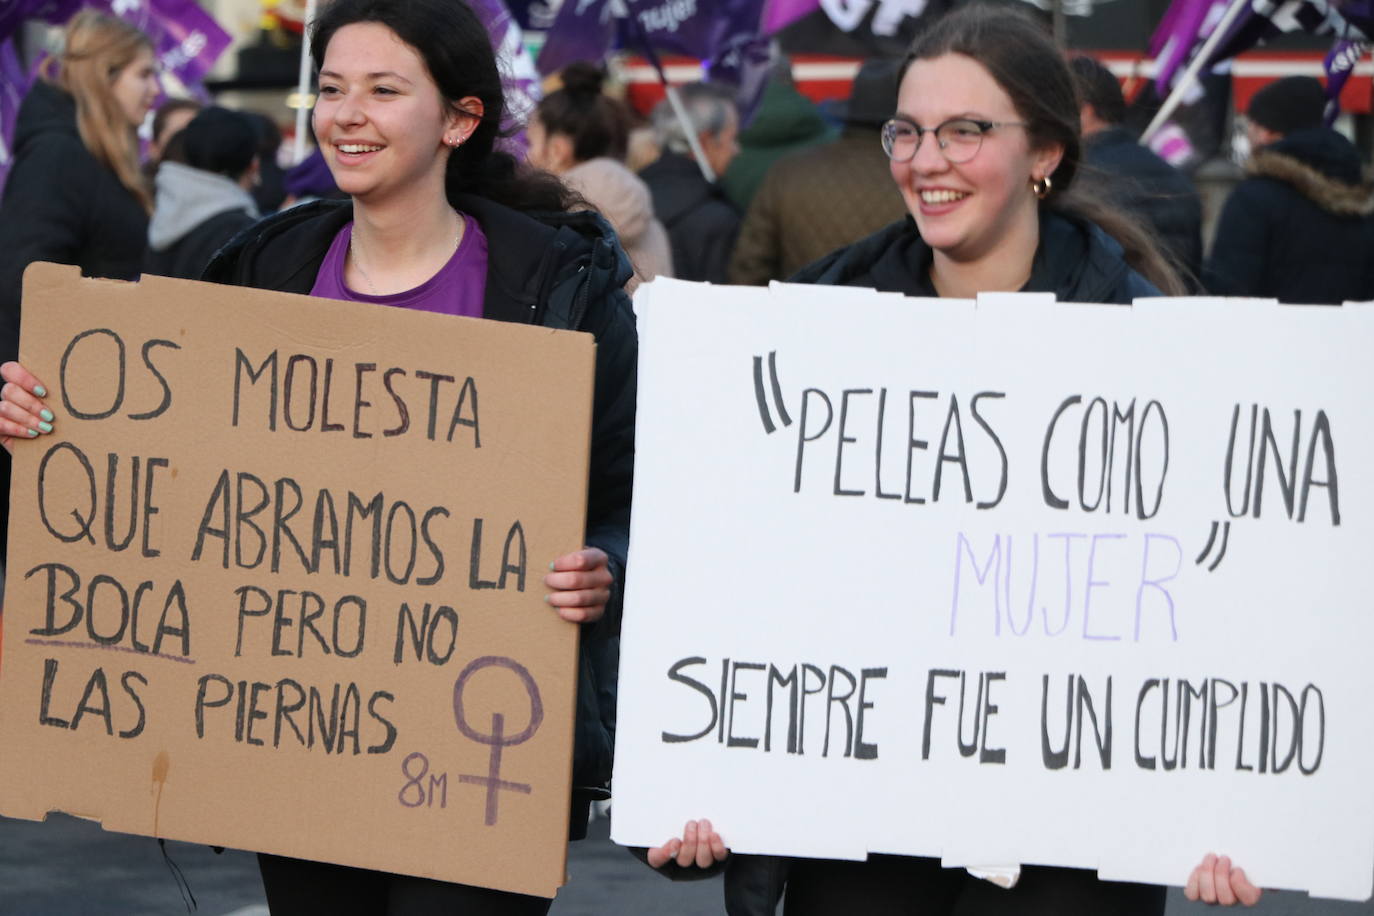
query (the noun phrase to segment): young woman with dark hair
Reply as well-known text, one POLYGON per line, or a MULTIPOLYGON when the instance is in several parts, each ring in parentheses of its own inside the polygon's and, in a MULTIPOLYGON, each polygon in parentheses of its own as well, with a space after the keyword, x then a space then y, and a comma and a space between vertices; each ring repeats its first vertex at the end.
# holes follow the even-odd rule
MULTIPOLYGON (((622 288, 632 271, 609 226, 597 214, 564 212, 574 197, 554 177, 522 169, 512 157, 494 148, 505 107, 501 79, 487 32, 462 0, 332 0, 315 22, 312 46, 321 86, 312 124, 335 180, 352 199, 305 204, 256 223, 222 250, 207 270, 206 280, 324 297, 590 332, 597 343, 585 548, 554 559, 544 581, 548 602, 564 620, 583 625, 573 771, 572 834, 584 835, 589 799, 604 796, 610 769, 614 696, 613 650, 628 539, 633 446, 636 344, 632 313, 622 288)), ((269 905, 274 914, 543 914, 551 900, 468 886, 266 855, 259 857, 269 905)), ((0 367, 6 384, 0 394, 0 434, 7 446, 52 429, 40 381, 15 362, 0 367)))
MULTIPOLYGON (((1052 292, 1062 301, 1128 304, 1135 298, 1183 291, 1178 278, 1145 231, 1124 216, 1103 210, 1075 181, 1080 160, 1079 111, 1072 78, 1062 55, 1038 23, 1006 7, 969 6, 947 16, 915 40, 900 84, 895 115, 883 127, 882 144, 890 159, 892 176, 910 212, 905 219, 802 270, 792 282, 871 287, 910 295, 971 298, 984 291, 1052 292)), ((825 916, 848 911, 873 916, 919 913, 935 916, 1160 916, 1165 910, 1165 887, 1103 880, 1087 869, 1022 866, 1015 886, 1008 890, 959 868, 943 869, 939 859, 874 855, 861 862, 745 856, 729 861, 722 837, 708 821, 688 823, 683 835, 648 851, 649 864, 674 870, 708 868, 725 860, 727 905, 731 914, 771 914, 785 884, 785 916, 825 916)), ((1186 895, 1212 904, 1256 903, 1261 892, 1226 858, 1208 854, 1189 877, 1186 895)))
POLYGON ((629 255, 638 277, 629 286, 631 293, 639 281, 673 275, 672 255, 667 231, 655 215, 651 193, 647 185, 624 165, 629 135, 629 115, 624 105, 603 93, 604 72, 592 64, 579 62, 569 65, 561 74, 563 86, 540 101, 527 128, 530 163, 560 177, 611 222, 629 255))

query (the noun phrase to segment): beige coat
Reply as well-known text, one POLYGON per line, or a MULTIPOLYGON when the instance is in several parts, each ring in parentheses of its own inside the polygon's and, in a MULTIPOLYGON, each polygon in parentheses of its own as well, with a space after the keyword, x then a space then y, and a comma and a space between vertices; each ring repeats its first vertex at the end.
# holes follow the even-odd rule
POLYGON ((666 231, 654 214, 651 194, 644 182, 619 161, 605 157, 599 157, 576 165, 561 176, 566 183, 581 195, 612 224, 635 269, 636 275, 627 285, 627 290, 632 293, 639 282, 652 279, 656 276, 672 276, 673 271, 669 241, 666 231))

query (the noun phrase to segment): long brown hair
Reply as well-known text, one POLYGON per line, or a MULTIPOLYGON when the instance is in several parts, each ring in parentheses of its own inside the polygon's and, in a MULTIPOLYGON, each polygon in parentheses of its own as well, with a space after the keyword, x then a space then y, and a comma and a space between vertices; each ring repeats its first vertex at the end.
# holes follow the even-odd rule
POLYGON ((144 50, 152 51, 152 43, 144 33, 124 21, 86 8, 73 17, 66 29, 63 50, 59 57, 47 61, 43 75, 73 96, 76 104, 78 131, 85 146, 98 161, 110 168, 146 210, 152 211, 152 198, 140 168, 137 135, 113 94, 112 87, 119 74, 144 50))
POLYGON ((1081 129, 1078 99, 1072 74, 1062 54, 1045 28, 1020 10, 1003 5, 976 4, 962 7, 942 18, 916 38, 906 58, 904 70, 914 61, 956 53, 974 59, 984 67, 1007 95, 1027 127, 1027 134, 1033 150, 1059 144, 1064 155, 1051 177, 1052 188, 1040 203, 1059 212, 1095 223, 1122 245, 1127 263, 1167 295, 1184 295, 1187 290, 1172 262, 1162 251, 1150 231, 1132 217, 1099 202, 1103 195, 1094 195, 1078 180, 1082 157, 1081 129))

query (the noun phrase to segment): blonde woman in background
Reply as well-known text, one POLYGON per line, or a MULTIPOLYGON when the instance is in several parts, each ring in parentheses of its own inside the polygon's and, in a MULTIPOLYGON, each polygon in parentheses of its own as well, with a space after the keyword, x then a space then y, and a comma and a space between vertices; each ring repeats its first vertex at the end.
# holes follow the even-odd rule
MULTIPOLYGON (((152 197, 140 167, 137 131, 160 91, 157 66, 150 39, 128 23, 87 9, 73 18, 67 28, 62 53, 49 60, 20 107, 16 126, 13 164, 0 203, 0 361, 14 359, 18 351, 22 274, 36 260, 78 265, 86 276, 136 279, 144 259, 152 197)), ((0 488, 9 488, 9 462, 0 458, 0 488)), ((0 501, 0 536, 7 524, 8 500, 0 501)), ((0 537, 0 564, 6 540, 0 537)))
POLYGON ((79 265, 85 275, 135 279, 143 259, 152 198, 141 171, 136 132, 159 94, 157 65, 149 38, 128 23, 87 9, 77 14, 68 26, 62 53, 50 60, 21 106, 16 126, 15 159, 0 207, 0 310, 4 320, 3 359, 16 354, 21 280, 23 269, 36 260, 79 265))

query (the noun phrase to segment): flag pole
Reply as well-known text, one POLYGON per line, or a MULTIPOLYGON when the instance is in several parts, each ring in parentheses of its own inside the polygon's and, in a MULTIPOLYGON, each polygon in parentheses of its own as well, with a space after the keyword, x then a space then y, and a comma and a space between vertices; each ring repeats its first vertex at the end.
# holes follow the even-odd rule
POLYGON ((707 182, 714 183, 717 177, 707 161, 696 130, 676 88, 669 83, 664 67, 627 2, 627 18, 645 56, 657 74, 664 89, 668 101, 679 123, 699 170, 707 182))
POLYGON ((1224 16, 1195 55, 1161 107, 1140 137, 1140 143, 1145 145, 1172 115, 1183 101, 1183 97, 1192 86, 1201 70, 1209 61, 1216 48, 1227 36, 1234 22, 1249 4, 1251 0, 1232 0, 1224 16))
POLYGON ((299 65, 296 103, 295 134, 293 148, 293 164, 299 164, 305 157, 305 144, 307 121, 310 111, 309 107, 305 104, 310 90, 311 64, 311 32, 317 8, 317 0, 307 0, 302 37, 301 55, 299 65))

